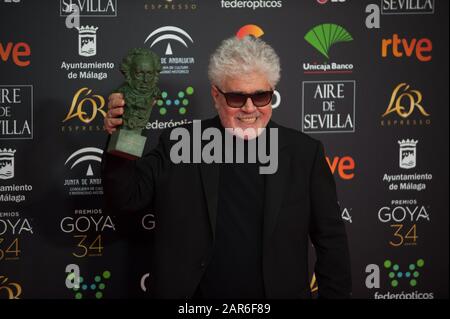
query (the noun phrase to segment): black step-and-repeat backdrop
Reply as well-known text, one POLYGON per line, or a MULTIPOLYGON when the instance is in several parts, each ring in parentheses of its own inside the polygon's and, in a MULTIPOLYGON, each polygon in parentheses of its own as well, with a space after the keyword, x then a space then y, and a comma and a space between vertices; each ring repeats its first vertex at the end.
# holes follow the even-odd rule
MULTIPOLYGON (((148 148, 153 147, 162 129, 215 115, 207 75, 208 57, 224 38, 250 34, 269 42, 281 56, 282 77, 274 98, 273 120, 319 139, 325 144, 328 163, 337 183, 342 216, 348 231, 352 261, 354 298, 413 299, 448 298, 449 241, 448 162, 449 57, 448 42, 448 1, 444 0, 50 0, 0 0, 0 298, 145 298, 151 289, 148 250, 158 220, 156 212, 148 211, 122 216, 103 208, 100 163, 106 137, 102 125, 109 93, 123 81, 119 68, 123 56, 133 47, 149 48, 161 56, 163 68, 160 83, 163 94, 154 109, 146 130, 149 138, 148 148)), ((311 290, 317 293, 317 284, 311 269, 311 290)))

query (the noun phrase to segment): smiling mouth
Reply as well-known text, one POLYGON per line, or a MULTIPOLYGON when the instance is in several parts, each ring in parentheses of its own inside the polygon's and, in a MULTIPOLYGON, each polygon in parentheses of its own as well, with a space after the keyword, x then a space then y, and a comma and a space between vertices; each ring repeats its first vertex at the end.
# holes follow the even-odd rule
POLYGON ((239 121, 244 123, 247 124, 254 124, 258 118, 259 117, 248 117, 244 118, 238 118, 239 121))

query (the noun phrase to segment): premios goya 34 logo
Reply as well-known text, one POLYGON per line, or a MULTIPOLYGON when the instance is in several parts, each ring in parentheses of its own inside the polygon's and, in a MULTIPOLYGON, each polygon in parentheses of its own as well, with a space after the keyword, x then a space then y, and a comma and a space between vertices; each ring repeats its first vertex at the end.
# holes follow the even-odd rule
POLYGON ((105 270, 99 274, 94 275, 93 278, 89 277, 85 277, 81 276, 80 269, 78 265, 74 264, 68 264, 65 271, 67 273, 65 283, 66 287, 74 292, 74 299, 82 299, 91 298, 102 299, 108 282, 111 278, 112 274, 109 270, 105 270), (91 279, 89 282, 87 278, 91 279))
POLYGON ((62 126, 62 131, 65 132, 98 131, 103 131, 103 123, 100 125, 93 125, 94 120, 100 115, 101 119, 106 118, 105 104, 105 100, 103 96, 94 93, 93 90, 86 87, 83 87, 76 92, 72 99, 72 101, 67 114, 61 123, 77 123, 73 125, 66 124, 62 126))
POLYGON ((414 246, 418 244, 419 239, 423 237, 422 235, 418 235, 418 228, 422 225, 430 222, 430 206, 421 204, 417 199, 400 199, 398 200, 391 200, 390 204, 382 207, 378 210, 378 219, 382 224, 389 225, 393 233, 391 238, 389 238, 389 245, 393 247, 414 246))
POLYGON ((112 216, 104 214, 102 208, 84 208, 80 209, 75 209, 73 216, 67 216, 62 218, 60 224, 60 228, 63 233, 72 235, 76 243, 71 255, 77 258, 96 257, 102 256, 105 250, 104 235, 108 232, 115 232, 116 230, 114 221, 112 216))
POLYGON ((20 213, 16 211, 11 211, 9 212, 0 212, 0 262, 19 260, 23 252, 22 243, 24 236, 33 236, 32 218, 23 218, 20 213))

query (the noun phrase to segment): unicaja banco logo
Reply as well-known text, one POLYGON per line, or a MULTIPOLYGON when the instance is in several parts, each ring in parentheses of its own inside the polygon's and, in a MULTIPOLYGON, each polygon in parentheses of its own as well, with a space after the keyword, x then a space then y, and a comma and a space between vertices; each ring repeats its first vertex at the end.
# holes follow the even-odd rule
POLYGON ((419 140, 407 139, 406 140, 402 140, 398 141, 399 147, 399 164, 400 168, 406 169, 410 169, 416 167, 416 146, 419 140))
POLYGON ((339 42, 348 42, 353 40, 353 39, 349 32, 342 27, 336 24, 322 24, 316 26, 306 33, 304 37, 305 40, 324 56, 329 60, 329 52, 331 47, 335 44, 339 42))
POLYGON ((10 149, 0 149, 0 179, 4 179, 4 180, 13 178, 14 176, 14 157, 16 150, 10 149))
POLYGON ((82 26, 76 29, 79 31, 78 41, 79 45, 78 46, 78 52, 80 56, 90 57, 91 56, 95 56, 97 52, 97 33, 98 27, 90 26, 82 26))
POLYGON ((165 116, 170 109, 176 109, 178 113, 182 115, 186 114, 188 105, 189 106, 190 102, 189 98, 194 94, 194 88, 190 86, 184 90, 180 90, 174 98, 171 98, 167 92, 168 91, 162 91, 161 98, 157 100, 156 104, 159 109, 159 113, 165 116))

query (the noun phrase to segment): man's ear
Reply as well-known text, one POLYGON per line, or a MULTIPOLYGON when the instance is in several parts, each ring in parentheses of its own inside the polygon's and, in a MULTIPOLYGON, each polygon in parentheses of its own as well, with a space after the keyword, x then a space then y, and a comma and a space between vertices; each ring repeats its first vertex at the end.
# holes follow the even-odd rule
POLYGON ((216 105, 217 103, 218 105, 218 101, 220 93, 214 85, 211 85, 211 95, 216 105))

